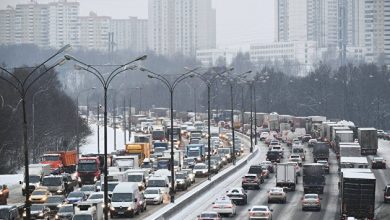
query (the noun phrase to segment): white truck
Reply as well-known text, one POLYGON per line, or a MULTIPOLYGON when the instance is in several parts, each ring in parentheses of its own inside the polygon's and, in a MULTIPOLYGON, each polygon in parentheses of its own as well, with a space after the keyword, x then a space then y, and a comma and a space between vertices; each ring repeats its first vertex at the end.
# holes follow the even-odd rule
POLYGON ((349 142, 340 142, 339 145, 339 153, 340 157, 361 157, 361 148, 359 143, 349 142))
POLYGON ((85 201, 83 201, 76 204, 75 203, 74 211, 75 215, 73 216, 73 220, 103 220, 103 202, 96 203, 85 201))
POLYGON ((340 157, 339 171, 340 170, 343 168, 369 168, 369 164, 367 158, 365 157, 340 157))
POLYGON ((285 188, 286 187, 290 189, 291 191, 295 191, 296 186, 297 182, 297 178, 294 164, 283 163, 279 163, 276 167, 276 186, 279 187, 285 188))
POLYGON ((113 166, 118 167, 120 171, 125 171, 128 169, 135 169, 139 168, 139 160, 138 155, 127 155, 125 156, 114 156, 112 160, 113 164, 113 166))
MULTIPOLYGON (((42 178, 45 176, 50 175, 51 171, 51 167, 50 164, 30 164, 29 167, 29 185, 28 190, 29 188, 30 193, 40 186, 42 181, 42 178)), ((26 193, 26 186, 25 182, 20 181, 19 183, 22 184, 22 191, 23 197, 26 193)))
MULTIPOLYGON (((181 150, 174 150, 174 169, 177 170, 181 170, 181 169, 183 166, 184 156, 184 152, 181 150)), ((163 153, 163 157, 165 157, 170 158, 171 157, 170 152, 171 154, 171 150, 165 150, 163 153)))
POLYGON ((378 144, 377 130, 374 128, 358 128, 358 137, 361 148, 361 151, 362 155, 375 155, 377 154, 378 144))

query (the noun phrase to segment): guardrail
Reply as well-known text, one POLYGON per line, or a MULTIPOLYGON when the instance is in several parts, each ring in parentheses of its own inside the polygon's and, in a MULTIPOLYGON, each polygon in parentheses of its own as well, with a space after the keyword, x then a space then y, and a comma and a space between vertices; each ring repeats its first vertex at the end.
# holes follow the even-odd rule
MULTIPOLYGON (((160 220, 171 219, 170 217, 184 207, 190 202, 203 193, 211 188, 215 185, 221 182, 232 172, 234 172, 242 167, 248 163, 248 161, 252 159, 260 150, 256 147, 254 151, 237 161, 236 166, 231 166, 212 177, 211 181, 207 181, 207 180, 190 191, 186 193, 180 197, 176 199, 176 203, 171 203, 165 206, 152 215, 146 218, 148 220, 160 220)), ((247 139, 244 141, 250 141, 250 138, 247 136, 237 132, 238 133, 238 137, 242 139, 247 139)))

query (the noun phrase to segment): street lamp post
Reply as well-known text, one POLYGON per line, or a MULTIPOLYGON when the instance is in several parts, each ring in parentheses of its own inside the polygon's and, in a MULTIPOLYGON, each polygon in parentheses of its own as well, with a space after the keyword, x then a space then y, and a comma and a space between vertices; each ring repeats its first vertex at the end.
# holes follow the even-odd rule
MULTIPOLYGON (((64 64, 65 59, 60 59, 53 65, 45 70, 41 73, 39 73, 37 77, 30 81, 29 79, 36 71, 42 67, 48 62, 64 51, 71 47, 69 44, 63 47, 45 61, 36 67, 30 72, 27 75, 24 79, 22 79, 13 73, 2 67, 0 67, 1 70, 11 76, 11 78, 7 78, 0 75, 0 79, 7 83, 16 90, 19 95, 21 99, 22 104, 23 124, 23 149, 24 157, 25 173, 24 180, 28 189, 29 183, 29 160, 28 155, 29 157, 27 138, 28 140, 27 133, 27 121, 25 101, 26 95, 33 84, 44 75, 57 66, 64 64)), ((25 200, 26 216, 27 219, 30 219, 30 202, 29 200, 30 194, 29 190, 26 190, 25 200)))
MULTIPOLYGON (((35 96, 41 93, 45 92, 49 90, 49 88, 45 88, 47 89, 43 89, 35 93, 34 94, 32 100, 32 139, 33 151, 35 151, 36 153, 35 144, 35 96)), ((32 159, 35 161, 35 157, 32 159)), ((32 154, 35 156, 34 153, 32 154)))
POLYGON ((83 70, 92 74, 97 77, 102 86, 104 90, 104 218, 107 220, 108 218, 108 188, 107 183, 108 185, 107 178, 108 170, 107 163, 107 153, 108 155, 107 148, 107 92, 111 82, 116 76, 122 72, 129 70, 134 70, 136 66, 128 66, 137 61, 144 60, 148 57, 146 55, 139 57, 125 64, 120 65, 111 72, 109 74, 107 78, 104 77, 103 74, 92 65, 89 65, 69 55, 65 55, 65 60, 72 60, 76 62, 75 69, 79 70, 83 70))
MULTIPOLYGON (((203 74, 201 74, 195 71, 192 72, 205 83, 207 87, 207 91, 208 113, 208 180, 211 180, 211 137, 211 128, 210 130, 211 124, 211 107, 210 103, 211 85, 214 78, 210 79, 208 79, 204 76, 207 72, 203 74)), ((222 74, 230 70, 233 70, 233 68, 231 68, 229 69, 224 71, 218 74, 222 74)))
POLYGON ((217 76, 220 76, 224 78, 229 85, 230 89, 230 95, 231 113, 231 122, 232 140, 232 152, 233 150, 232 156, 233 164, 234 166, 236 162, 235 159, 236 159, 235 154, 236 156, 235 149, 235 137, 234 120, 234 114, 233 109, 234 111, 233 92, 233 87, 235 82, 237 81, 238 77, 244 74, 250 73, 252 72, 251 70, 237 75, 239 76, 235 77, 230 76, 228 77, 223 75, 223 73, 231 71, 229 70, 222 73, 217 74, 217 76))
POLYGON ((178 84, 179 83, 185 79, 195 76, 189 73, 195 72, 194 71, 199 68, 195 68, 178 76, 172 83, 165 77, 162 75, 141 67, 140 70, 144 72, 149 72, 148 77, 152 79, 156 79, 160 81, 164 84, 166 85, 169 90, 170 94, 170 108, 171 130, 170 138, 171 146, 171 162, 170 166, 171 172, 171 187, 170 189, 171 203, 174 203, 174 197, 175 189, 174 185, 175 181, 174 176, 174 152, 173 131, 173 98, 174 90, 178 84))

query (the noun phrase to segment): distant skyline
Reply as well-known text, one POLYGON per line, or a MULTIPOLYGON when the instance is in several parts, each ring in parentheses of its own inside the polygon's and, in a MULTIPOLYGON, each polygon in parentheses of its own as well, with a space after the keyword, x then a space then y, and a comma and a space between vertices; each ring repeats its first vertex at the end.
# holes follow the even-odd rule
MULTIPOLYGON (((216 20, 217 32, 217 47, 221 48, 230 47, 238 47, 247 48, 249 43, 257 43, 272 42, 274 39, 274 0, 213 0, 213 6, 216 10, 217 22, 216 20)), ((91 10, 99 15, 104 15, 119 19, 127 18, 131 16, 141 18, 148 18, 148 0, 79 0, 80 4, 80 16, 87 16, 91 10)), ((0 0, 0 9, 4 9, 8 5, 14 6, 18 4, 31 2, 31 0, 0 0)), ((44 3, 53 2, 53 0, 36 0, 37 3, 44 3)), ((76 0, 67 0, 73 2, 76 0)))

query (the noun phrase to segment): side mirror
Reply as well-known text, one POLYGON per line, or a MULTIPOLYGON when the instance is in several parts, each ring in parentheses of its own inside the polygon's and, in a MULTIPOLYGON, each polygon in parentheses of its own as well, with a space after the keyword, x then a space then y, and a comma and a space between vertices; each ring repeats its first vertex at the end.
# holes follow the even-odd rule
POLYGON ((322 200, 322 198, 318 198, 321 200, 322 200))
POLYGON ((273 209, 270 209, 271 212, 273 212, 273 209))
POLYGON ((212 204, 215 204, 215 202, 212 202, 212 204))
POLYGON ((139 200, 136 198, 135 197, 134 202, 137 202, 139 200))
POLYGON ((19 184, 22 184, 22 181, 19 181, 19 184))
POLYGON ((169 184, 166 184, 166 187, 169 187, 169 184))
POLYGON ((248 211, 251 211, 251 209, 248 209, 248 211))

